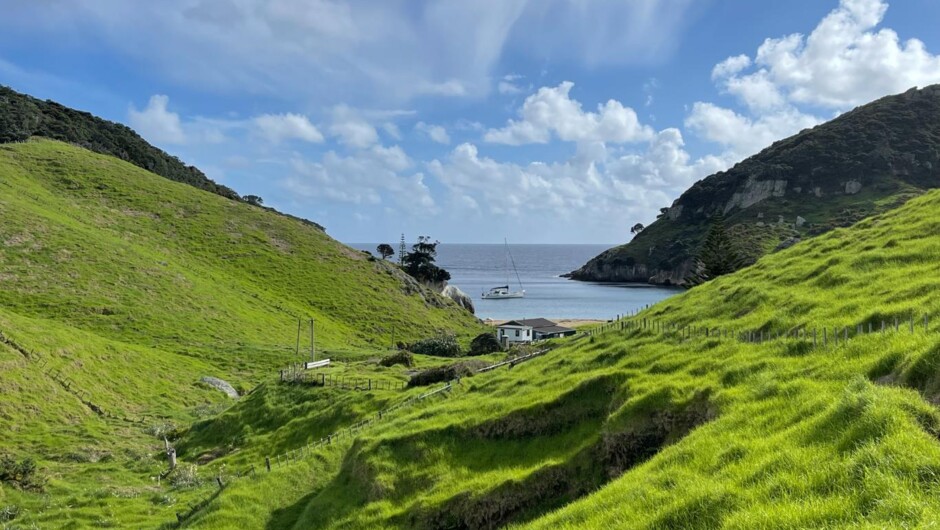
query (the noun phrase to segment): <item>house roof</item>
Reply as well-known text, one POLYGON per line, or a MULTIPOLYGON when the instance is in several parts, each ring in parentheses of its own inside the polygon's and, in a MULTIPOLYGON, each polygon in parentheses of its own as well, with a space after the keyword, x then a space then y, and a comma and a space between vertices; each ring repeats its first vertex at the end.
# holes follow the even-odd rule
POLYGON ((522 326, 527 327, 531 327, 536 331, 543 333, 556 333, 574 331, 572 329, 559 326, 554 322, 543 318, 512 320, 501 325, 498 327, 522 326))
POLYGON ((536 332, 544 334, 566 333, 575 331, 577 330, 555 325, 557 326, 552 326, 540 328, 535 328, 536 332))

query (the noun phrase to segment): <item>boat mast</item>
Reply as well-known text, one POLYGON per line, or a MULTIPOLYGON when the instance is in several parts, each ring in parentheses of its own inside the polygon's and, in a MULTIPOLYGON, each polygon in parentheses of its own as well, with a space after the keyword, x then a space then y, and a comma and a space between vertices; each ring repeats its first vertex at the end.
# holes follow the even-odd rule
MULTIPOLYGON (((522 283, 510 251, 508 245, 508 241, 504 240, 506 244, 506 249, 507 255, 511 263, 519 284, 521 292, 525 290, 524 289, 522 283)), ((508 283, 508 266, 507 268, 507 285, 508 283)))

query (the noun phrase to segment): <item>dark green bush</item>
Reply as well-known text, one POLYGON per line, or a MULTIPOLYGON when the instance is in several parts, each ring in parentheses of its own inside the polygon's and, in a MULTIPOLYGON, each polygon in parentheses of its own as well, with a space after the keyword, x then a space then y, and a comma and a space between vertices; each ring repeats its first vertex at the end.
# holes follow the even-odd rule
POLYGON ((471 342, 469 355, 474 356, 483 355, 502 351, 502 347, 494 333, 483 333, 474 338, 471 342))

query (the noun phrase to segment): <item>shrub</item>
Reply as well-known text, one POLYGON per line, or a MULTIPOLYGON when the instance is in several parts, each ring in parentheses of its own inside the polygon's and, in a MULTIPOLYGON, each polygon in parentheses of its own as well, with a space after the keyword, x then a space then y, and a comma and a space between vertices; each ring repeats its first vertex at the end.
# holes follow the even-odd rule
POLYGON ((7 455, 2 455, 0 458, 0 482, 8 484, 18 489, 30 491, 42 491, 45 481, 38 476, 36 463, 33 459, 27 458, 17 461, 14 457, 7 455))
POLYGON ((470 347, 470 355, 472 356, 483 355, 502 351, 502 347, 495 334, 493 333, 483 333, 474 338, 471 342, 470 347))
POLYGON ((448 335, 442 335, 442 336, 425 339, 419 341, 411 345, 408 349, 415 353, 432 356, 445 357, 460 357, 463 353, 455 337, 448 335))
POLYGON ((414 363, 412 354, 407 351, 401 351, 383 358, 379 362, 380 366, 389 367, 399 364, 410 368, 414 363))

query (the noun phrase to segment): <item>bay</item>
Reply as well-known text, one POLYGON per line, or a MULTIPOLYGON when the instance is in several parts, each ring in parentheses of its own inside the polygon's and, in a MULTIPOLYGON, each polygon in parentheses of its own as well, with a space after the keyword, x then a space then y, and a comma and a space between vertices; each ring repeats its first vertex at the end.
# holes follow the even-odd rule
MULTIPOLYGON (((507 282, 505 244, 449 244, 443 243, 438 246, 437 265, 449 271, 452 277, 449 282, 472 297, 478 318, 500 320, 530 318, 607 320, 680 293, 679 289, 642 284, 581 282, 562 278, 561 275, 576 269, 609 247, 604 245, 510 244, 509 248, 520 278, 509 268, 509 284, 512 290, 518 290, 519 279, 526 292, 522 299, 483 300, 480 295, 491 287, 503 285, 507 282)), ((354 248, 375 253, 376 244, 350 244, 354 248)))

